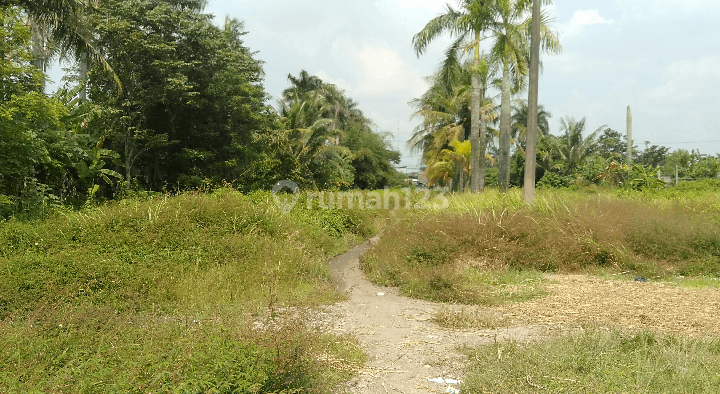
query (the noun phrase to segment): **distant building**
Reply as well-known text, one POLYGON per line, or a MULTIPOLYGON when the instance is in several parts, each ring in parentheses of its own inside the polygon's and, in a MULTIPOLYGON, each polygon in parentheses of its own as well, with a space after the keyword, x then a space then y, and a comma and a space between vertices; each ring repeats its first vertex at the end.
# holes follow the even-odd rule
POLYGON ((418 181, 422 183, 427 185, 429 179, 426 174, 426 170, 424 168, 422 171, 418 173, 418 181))

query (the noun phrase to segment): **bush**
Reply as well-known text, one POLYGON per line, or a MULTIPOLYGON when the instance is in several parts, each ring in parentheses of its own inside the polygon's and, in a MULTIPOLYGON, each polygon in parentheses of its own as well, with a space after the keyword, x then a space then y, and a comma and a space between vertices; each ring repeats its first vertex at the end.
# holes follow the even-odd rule
POLYGON ((570 176, 562 176, 554 172, 550 171, 546 171, 541 179, 538 181, 537 186, 539 188, 552 188, 556 189, 561 188, 567 188, 573 183, 574 179, 570 176))

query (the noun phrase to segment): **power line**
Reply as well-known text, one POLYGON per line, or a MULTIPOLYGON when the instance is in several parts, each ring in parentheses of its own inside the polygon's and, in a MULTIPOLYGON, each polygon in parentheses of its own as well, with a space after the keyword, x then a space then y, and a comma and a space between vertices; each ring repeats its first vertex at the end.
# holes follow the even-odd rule
POLYGON ((643 141, 650 143, 658 145, 662 145, 679 144, 691 144, 710 143, 716 143, 720 142, 720 140, 716 140, 712 141, 705 141, 685 142, 671 142, 657 143, 649 141, 643 141))

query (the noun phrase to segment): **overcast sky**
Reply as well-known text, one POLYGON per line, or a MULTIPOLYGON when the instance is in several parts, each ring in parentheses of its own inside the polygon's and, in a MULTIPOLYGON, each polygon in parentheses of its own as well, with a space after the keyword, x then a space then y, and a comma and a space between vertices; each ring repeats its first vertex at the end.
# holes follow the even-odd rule
MULTIPOLYGON (((641 150, 646 142, 711 154, 720 153, 720 128, 712 116, 720 112, 720 3, 716 0, 556 0, 550 8, 556 17, 553 28, 559 32, 563 51, 560 55, 543 55, 544 71, 540 79, 540 103, 552 114, 551 133, 559 135, 559 121, 561 117, 587 118, 588 133, 605 124, 624 134, 627 105, 632 106, 634 140, 641 150)), ((450 40, 446 37, 433 43, 426 54, 418 59, 412 48, 412 37, 444 9, 445 2, 434 0, 370 0, 356 1, 304 0, 210 0, 206 8, 221 25, 225 15, 244 21, 248 33, 244 38, 245 43, 264 63, 266 89, 275 105, 280 92, 288 86, 287 74, 297 75, 302 68, 341 88, 360 105, 360 109, 377 124, 379 131, 391 132, 393 146, 402 148, 404 166, 417 167, 420 156, 411 156, 404 146, 418 121, 411 119, 412 111, 407 103, 422 94, 427 87, 424 78, 435 71, 450 40)))
MULTIPOLYGON (((551 8, 556 17, 553 27, 559 31, 563 50, 560 55, 544 56, 544 71, 540 80, 540 102, 552 115, 551 132, 559 135, 559 121, 561 117, 587 118, 588 132, 604 124, 624 133, 626 106, 632 106, 634 139, 641 150, 645 141, 675 148, 696 149, 708 154, 720 153, 720 127, 714 115, 720 113, 720 3, 715 0, 556 0, 551 8)), ((433 43, 427 53, 418 59, 412 49, 411 38, 444 9, 445 2, 433 0, 376 0, 354 1, 306 0, 211 0, 205 10, 216 15, 218 21, 227 15, 244 21, 249 34, 245 36, 245 43, 265 63, 266 89, 275 99, 288 84, 287 74, 296 74, 302 69, 342 88, 378 126, 379 130, 393 133, 393 144, 397 146, 398 123, 402 147, 417 122, 410 119, 412 112, 407 103, 427 89, 424 79, 435 70, 449 41, 445 38, 433 43)), ((403 165, 416 166, 420 158, 403 150, 403 165)))

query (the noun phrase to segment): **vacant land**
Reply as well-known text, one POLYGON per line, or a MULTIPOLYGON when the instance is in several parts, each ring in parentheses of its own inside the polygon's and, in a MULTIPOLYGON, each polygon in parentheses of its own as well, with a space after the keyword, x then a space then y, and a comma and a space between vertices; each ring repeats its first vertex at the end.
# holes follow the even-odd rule
POLYGON ((720 305, 720 193, 716 190, 683 194, 673 191, 649 194, 630 194, 559 192, 541 194, 536 206, 525 206, 516 193, 507 195, 455 196, 444 211, 415 212, 387 229, 379 243, 362 258, 361 266, 369 278, 378 285, 395 287, 407 296, 450 304, 432 311, 438 325, 475 334, 504 328, 530 327, 543 333, 544 340, 502 342, 466 349, 471 361, 462 392, 713 392, 720 382, 717 366, 720 305))
POLYGON ((342 390, 365 393, 394 389, 407 393, 446 390, 424 378, 442 376, 462 379, 462 392, 710 392, 718 386, 720 291, 720 193, 714 190, 654 195, 549 191, 540 194, 536 206, 525 206, 517 193, 451 196, 445 209, 399 210, 322 209, 302 201, 287 215, 277 208, 270 193, 242 194, 226 188, 213 192, 137 198, 75 212, 58 212, 40 221, 11 220, 0 223, 0 391, 87 392, 327 392, 342 390), (327 260, 379 232, 380 240, 363 255, 355 257, 354 280, 338 290, 338 277, 348 272, 329 270, 327 260))

